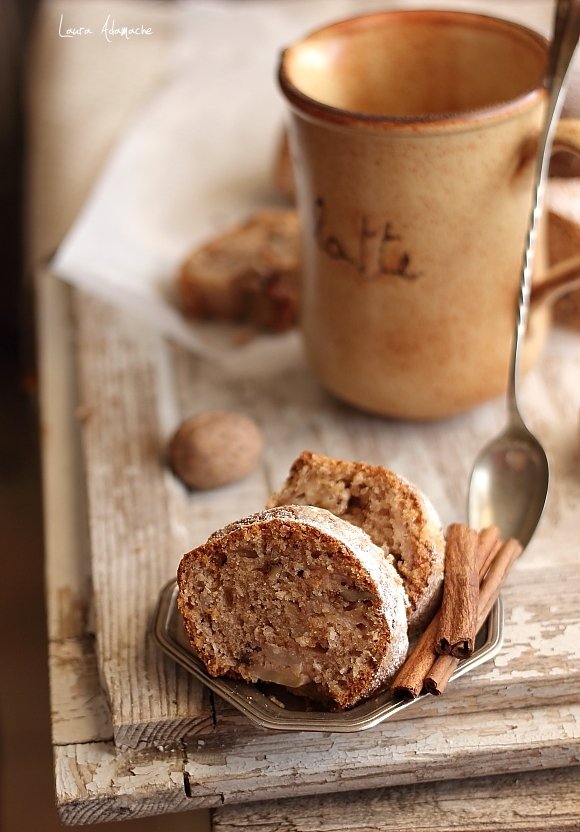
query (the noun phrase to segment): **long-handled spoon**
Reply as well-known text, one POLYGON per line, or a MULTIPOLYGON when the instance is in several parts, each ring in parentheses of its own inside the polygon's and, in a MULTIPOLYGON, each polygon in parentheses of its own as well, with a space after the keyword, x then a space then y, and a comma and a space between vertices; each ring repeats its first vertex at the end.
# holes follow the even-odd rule
POLYGON ((526 329, 530 296, 532 268, 538 222, 555 128, 564 98, 563 91, 566 74, 580 36, 580 0, 558 0, 545 82, 548 93, 547 109, 544 126, 539 141, 535 173, 533 204, 521 273, 518 304, 507 389, 508 424, 504 431, 489 443, 478 455, 471 474, 468 495, 468 516, 470 525, 479 528, 495 523, 500 529, 504 538, 516 537, 525 548, 533 536, 542 515, 548 493, 549 469, 547 457, 543 446, 527 427, 520 413, 517 403, 520 350, 526 329))

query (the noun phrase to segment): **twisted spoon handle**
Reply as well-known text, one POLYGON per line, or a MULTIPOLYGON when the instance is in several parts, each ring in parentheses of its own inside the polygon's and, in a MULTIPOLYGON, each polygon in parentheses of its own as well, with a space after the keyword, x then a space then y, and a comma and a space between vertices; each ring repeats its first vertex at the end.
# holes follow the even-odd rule
POLYGON ((537 234, 537 228, 543 201, 543 196, 556 125, 563 105, 566 75, 580 37, 580 0, 557 0, 552 41, 549 54, 548 65, 544 84, 548 94, 547 110, 543 129, 539 138, 534 180, 532 210, 530 218, 520 278, 518 305, 508 382, 507 400, 511 420, 523 424, 517 403, 517 390, 519 374, 520 349, 526 331, 530 298, 533 263, 537 234))

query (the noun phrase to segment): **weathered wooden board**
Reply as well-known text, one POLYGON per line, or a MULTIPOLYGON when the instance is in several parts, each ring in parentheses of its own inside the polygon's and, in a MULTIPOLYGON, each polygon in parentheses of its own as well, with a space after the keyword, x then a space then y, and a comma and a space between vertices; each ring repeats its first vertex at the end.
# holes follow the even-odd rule
POLYGON ((119 314, 97 301, 78 294, 77 303, 79 369, 87 475, 96 628, 98 632, 97 653, 111 708, 116 744, 134 747, 145 745, 164 745, 180 739, 188 722, 206 714, 201 685, 165 658, 146 634, 160 587, 175 573, 177 558, 187 547, 187 497, 164 463, 164 437, 160 429, 160 410, 167 407, 167 399, 158 388, 159 364, 164 348, 157 337, 148 338, 134 322, 120 323, 119 314))
MULTIPOLYGON (((40 333, 46 345, 40 356, 42 381, 41 392, 45 523, 46 537, 46 582, 49 618, 49 656, 52 732, 55 757, 56 797, 63 822, 88 823, 165 813, 193 807, 185 795, 183 773, 184 753, 180 748, 166 751, 157 749, 141 754, 136 762, 118 753, 112 741, 113 732, 108 704, 100 682, 96 657, 87 526, 86 494, 78 424, 88 415, 79 408, 75 382, 76 372, 71 306, 73 290, 43 273, 38 275, 38 292, 41 299, 39 321, 40 333), (93 783, 88 776, 98 770, 93 783)), ((206 830, 208 826, 207 812, 200 811, 170 825, 172 829, 206 830)), ((206 703, 205 707, 211 722, 211 707, 206 703)))
POLYGON ((398 785, 487 775, 490 771, 508 773, 565 767, 580 764, 580 705, 491 712, 483 722, 478 714, 436 717, 392 724, 362 734, 356 749, 344 734, 274 734, 267 731, 253 737, 201 739, 172 751, 119 750, 111 743, 92 743, 56 748, 56 767, 63 818, 70 823, 86 823, 107 818, 204 807, 214 807, 277 798, 398 785), (442 739, 447 753, 441 754, 442 739))
POLYGON ((247 737, 202 739, 195 754, 189 750, 186 769, 191 796, 231 803, 301 794, 317 794, 327 791, 345 791, 363 788, 485 775, 489 773, 524 771, 580 764, 580 705, 566 705, 491 712, 482 718, 481 714, 463 714, 389 723, 358 735, 356 743, 346 734, 280 734, 264 733, 251 739, 247 737))
POLYGON ((43 434, 43 493, 45 520, 46 580, 49 644, 50 687, 53 740, 56 744, 111 739, 113 734, 109 711, 98 677, 93 632, 89 624, 91 599, 88 524, 80 442, 78 400, 75 381, 76 371, 74 356, 70 290, 42 271, 36 276, 39 300, 38 331, 45 347, 40 353, 42 430, 43 434))
POLYGON ((55 748, 55 770, 58 787, 59 811, 63 822, 71 825, 95 823, 178 811, 193 808, 185 793, 183 786, 183 753, 178 749, 161 753, 157 751, 119 752, 112 742, 73 744, 55 748))
POLYGON ((216 832, 298 832, 396 832, 434 832, 477 832, 484 828, 490 832, 572 832, 579 829, 580 768, 568 768, 523 775, 506 775, 459 781, 449 781, 344 794, 253 804, 241 807, 225 807, 214 811, 212 829, 216 832))

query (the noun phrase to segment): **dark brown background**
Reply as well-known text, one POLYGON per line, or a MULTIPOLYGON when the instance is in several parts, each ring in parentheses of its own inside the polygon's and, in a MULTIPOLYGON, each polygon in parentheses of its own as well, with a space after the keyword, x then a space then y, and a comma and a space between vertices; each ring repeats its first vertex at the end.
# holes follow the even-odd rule
POLYGON ((53 797, 42 573, 42 529, 33 354, 32 306, 29 299, 25 300, 22 180, 25 155, 21 92, 24 77, 27 36, 31 30, 36 0, 0 0, 0 247, 2 267, 0 273, 0 638, 0 829, 4 832, 59 829, 53 797))

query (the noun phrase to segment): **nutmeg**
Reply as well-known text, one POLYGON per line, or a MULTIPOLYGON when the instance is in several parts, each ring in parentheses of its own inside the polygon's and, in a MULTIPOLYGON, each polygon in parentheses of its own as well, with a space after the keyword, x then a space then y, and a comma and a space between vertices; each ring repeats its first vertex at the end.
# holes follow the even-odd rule
POLYGON ((169 462, 174 473, 190 488, 198 490, 207 490, 228 484, 241 479, 254 470, 258 463, 262 452, 263 442, 260 430, 251 419, 239 413, 224 411, 206 411, 184 421, 171 439, 168 450, 169 462))

